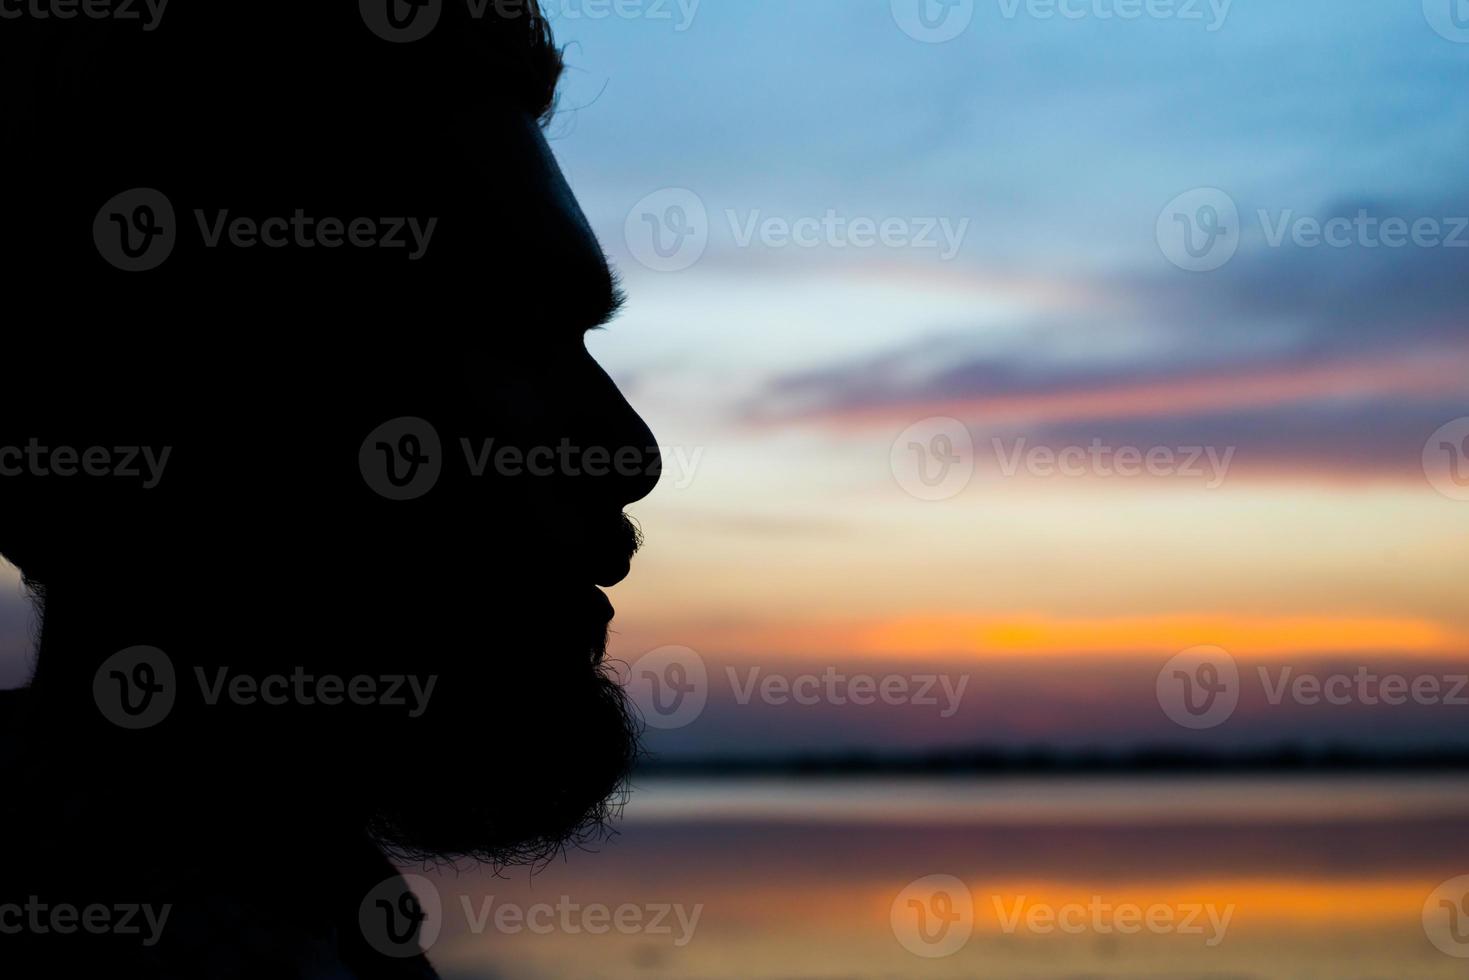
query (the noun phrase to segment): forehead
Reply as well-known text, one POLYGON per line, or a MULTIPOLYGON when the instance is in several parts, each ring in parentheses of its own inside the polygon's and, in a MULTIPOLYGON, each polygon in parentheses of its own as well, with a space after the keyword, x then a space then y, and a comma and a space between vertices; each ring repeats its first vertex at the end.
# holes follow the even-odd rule
POLYGON ((614 282, 602 248, 537 122, 524 112, 511 109, 508 113, 497 112, 487 117, 504 137, 494 136, 486 129, 479 137, 489 136, 489 143, 475 159, 485 179, 495 187, 482 198, 488 213, 481 214, 490 249, 503 255, 507 270, 515 270, 524 291, 533 291, 538 304, 562 303, 576 305, 576 316, 593 326, 608 314, 613 303, 614 282), (509 151, 504 159, 495 152, 496 144, 509 151))
POLYGON ((531 115, 512 105, 490 104, 473 113, 428 123, 409 144, 407 157, 377 164, 381 180, 368 180, 368 198, 394 187, 405 211, 415 207, 438 218, 435 257, 411 274, 432 277, 442 309, 453 308, 452 318, 478 329, 490 329, 501 341, 543 330, 578 335, 610 317, 618 301, 615 280, 602 248, 539 125, 531 115))
POLYGON ((208 5, 194 5, 153 34, 113 31, 93 45, 75 31, 51 68, 58 85, 45 87, 47 112, 16 143, 18 165, 39 176, 12 226, 27 229, 12 242, 21 271, 67 268, 71 288, 46 290, 85 318, 89 310, 131 304, 149 319, 276 322, 291 315, 324 322, 411 317, 473 325, 515 314, 519 333, 538 321, 596 321, 611 292, 611 277, 600 249, 537 124, 540 102, 525 95, 542 84, 534 72, 503 67, 500 46, 523 47, 523 38, 446 23, 423 44, 390 45, 369 34, 351 7, 319 16, 335 43, 307 45, 305 24, 283 34, 247 17, 265 36, 257 39, 230 17, 207 15, 208 5), (410 268, 387 250, 236 250, 208 246, 202 229, 293 218, 299 211, 313 221, 433 224, 432 246, 410 268), (154 188, 166 195, 179 221, 180 244, 165 266, 132 279, 100 266, 90 234, 97 211, 122 191, 154 188))
POLYGON ((71 216, 40 223, 34 255, 51 269, 68 267, 72 289, 52 292, 81 319, 90 319, 100 308, 140 310, 145 321, 207 331, 396 330, 489 332, 504 343, 544 332, 577 333, 597 324, 609 308, 614 285, 605 257, 535 118, 516 104, 489 98, 471 107, 425 111, 410 119, 357 110, 325 119, 303 111, 276 116, 256 110, 220 114, 191 126, 142 126, 118 116, 75 130, 48 170, 49 201, 64 200, 71 216), (178 243, 166 263, 144 274, 121 273, 99 262, 91 231, 96 213, 121 188, 153 188, 165 195, 177 225, 178 243), (424 248, 399 248, 234 247, 234 230, 242 224, 249 239, 266 222, 364 223, 410 246, 418 235, 424 248))

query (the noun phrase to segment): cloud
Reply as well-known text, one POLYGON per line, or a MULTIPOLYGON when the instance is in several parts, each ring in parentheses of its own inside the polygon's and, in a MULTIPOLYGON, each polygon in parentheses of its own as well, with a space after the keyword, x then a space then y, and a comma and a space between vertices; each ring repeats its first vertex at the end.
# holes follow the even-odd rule
POLYGON ((1008 614, 956 612, 922 612, 887 618, 820 623, 731 626, 722 630, 706 626, 703 642, 719 649, 764 651, 769 655, 785 657, 831 653, 894 664, 917 658, 956 657, 975 663, 1026 657, 1120 656, 1152 653, 1164 656, 1201 643, 1220 645, 1239 656, 1309 656, 1350 654, 1462 656, 1469 647, 1469 634, 1456 625, 1422 618, 1349 615, 1160 614, 1098 617, 1062 617, 1046 614, 1008 614))
MULTIPOLYGON (((816 425, 849 428, 902 428, 922 418, 951 415, 987 432, 1004 432, 1067 444, 1100 438, 1122 445, 1233 445, 1258 463, 1349 472, 1408 472, 1428 435, 1444 422, 1469 413, 1469 248, 1306 248, 1257 242, 1213 274, 1118 275, 1078 289, 1118 299, 1091 309, 1062 309, 1033 317, 998 341, 992 328, 963 330, 925 337, 857 361, 775 377, 742 408, 742 421, 754 425, 816 425)), ((1339 203, 1316 217, 1357 214, 1362 208, 1379 215, 1469 214, 1469 199, 1439 206, 1339 203)))

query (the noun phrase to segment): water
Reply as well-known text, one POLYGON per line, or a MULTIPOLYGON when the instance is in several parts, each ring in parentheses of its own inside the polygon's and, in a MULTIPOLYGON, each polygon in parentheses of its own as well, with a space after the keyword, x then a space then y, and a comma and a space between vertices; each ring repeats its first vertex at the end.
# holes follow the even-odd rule
POLYGON ((442 931, 430 954, 446 976, 460 978, 666 978, 709 980, 1013 977, 1459 977, 1469 965, 1469 925, 1458 885, 1435 896, 1441 883, 1468 873, 1469 778, 1248 778, 1180 779, 668 781, 643 785, 626 811, 621 835, 592 854, 574 853, 536 876, 440 871, 431 874, 443 908, 442 931))

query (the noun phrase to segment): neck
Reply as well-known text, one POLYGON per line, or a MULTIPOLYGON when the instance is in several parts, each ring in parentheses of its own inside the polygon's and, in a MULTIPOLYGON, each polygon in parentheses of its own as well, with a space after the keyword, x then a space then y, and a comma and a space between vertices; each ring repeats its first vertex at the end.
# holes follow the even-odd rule
POLYGON ((166 589, 146 598, 115 591, 56 588, 47 592, 36 674, 29 692, 26 728, 19 740, 34 794, 80 814, 87 824, 164 841, 199 835, 201 840, 224 835, 249 839, 251 848, 322 853, 359 840, 364 822, 346 784, 336 793, 324 789, 337 774, 329 759, 306 756, 279 717, 204 704, 195 689, 195 669, 218 663, 247 663, 272 649, 241 636, 234 617, 209 601, 180 602, 166 589), (118 652, 143 645, 164 653, 174 673, 174 703, 161 722, 134 731, 120 726, 101 709, 97 685, 108 692, 103 665, 118 652))

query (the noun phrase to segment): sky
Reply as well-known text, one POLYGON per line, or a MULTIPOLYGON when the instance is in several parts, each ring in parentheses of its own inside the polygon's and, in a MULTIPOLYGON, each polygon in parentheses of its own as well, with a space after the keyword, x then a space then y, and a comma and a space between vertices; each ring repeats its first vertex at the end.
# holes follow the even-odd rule
MULTIPOLYGON (((1469 24, 1444 1, 959 0, 943 20, 938 0, 548 0, 570 69, 547 135, 631 297, 624 316, 589 342, 665 447, 665 478, 632 512, 648 537, 631 579, 612 592, 619 612, 612 652, 633 673, 676 660, 704 679, 697 709, 650 734, 663 754, 972 744, 1207 745, 1337 740, 1376 745, 1464 739, 1454 677, 1469 673, 1469 462, 1469 340, 1469 190, 1462 165, 1469 142, 1469 24), (1239 704, 1223 722, 1190 729, 1164 709, 1171 657, 1202 646, 1224 652, 1239 704), (1439 679, 1440 694, 1388 705, 1356 683, 1344 703, 1321 704, 1280 684, 1364 672, 1439 679), (861 705, 849 685, 858 674, 908 692, 861 705), (799 704, 779 691, 815 676, 822 693, 799 704)), ((21 676, 26 618, 16 602, 0 603, 0 681, 21 676)))
POLYGON ((630 663, 666 645, 694 650, 708 671, 708 702, 693 722, 652 736, 663 753, 984 742, 1125 745, 1337 740, 1382 744, 1455 738, 1469 704, 1371 704, 1370 683, 1347 704, 1271 703, 1279 678, 1372 671, 1444 678, 1469 671, 1469 502, 1454 497, 1448 456, 1425 452, 1439 428, 1469 414, 1464 152, 1469 141, 1469 39, 1429 3, 1159 4, 1160 17, 1123 18, 1127 3, 1073 3, 1050 19, 1045 4, 973 3, 965 30, 942 44, 915 39, 916 3, 703 3, 688 21, 590 16, 566 3, 557 25, 573 66, 552 141, 632 296, 627 313, 592 346, 675 455, 656 494, 633 509, 649 539, 633 577, 613 594, 620 613, 614 653, 630 663), (959 711, 902 704, 779 703, 749 692, 750 669, 792 680, 833 668, 847 675, 970 678, 959 711), (1184 730, 1161 711, 1154 681, 1171 656, 1202 644, 1224 648, 1240 666, 1240 708, 1216 729, 1184 730), (944 486, 924 486, 906 449, 914 443, 960 458, 944 486), (1117 450, 1158 451, 1153 474, 1119 475, 1117 450), (677 228, 697 225, 679 256, 652 251, 650 213, 672 248, 677 228), (1192 258, 1206 239, 1209 206, 1228 226, 1209 256, 1192 258), (862 219, 894 232, 870 248, 855 244, 862 219), (806 245, 789 243, 771 221, 807 224, 806 245))

